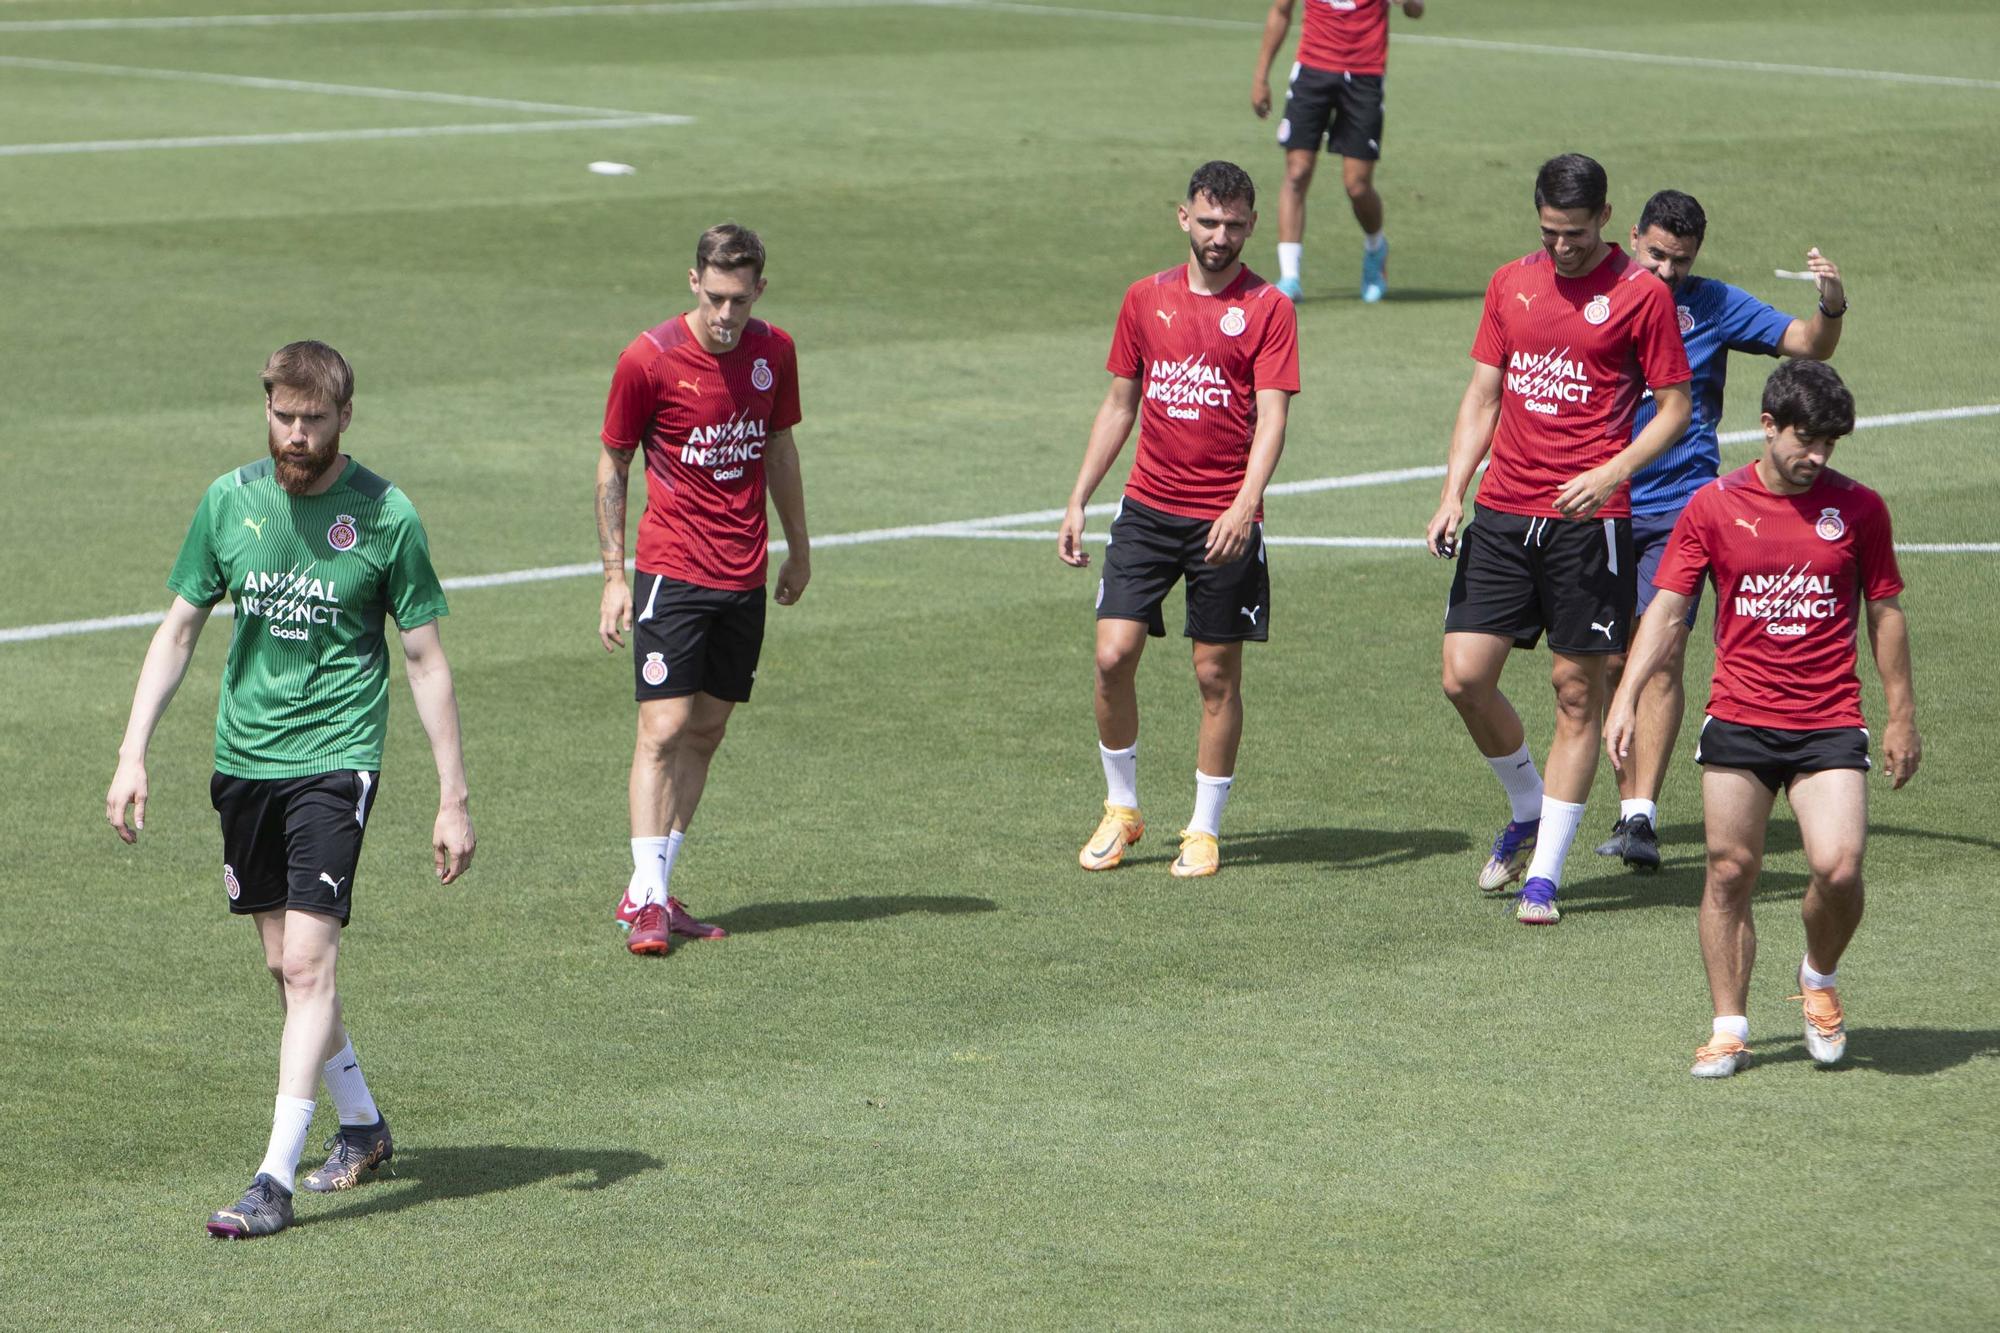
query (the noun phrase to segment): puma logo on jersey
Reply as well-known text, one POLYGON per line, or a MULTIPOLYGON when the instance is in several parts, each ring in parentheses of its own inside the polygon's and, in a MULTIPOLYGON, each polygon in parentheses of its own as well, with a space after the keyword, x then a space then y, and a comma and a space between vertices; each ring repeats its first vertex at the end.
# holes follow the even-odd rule
POLYGON ((1613 628, 1615 621, 1607 623, 1601 623, 1593 621, 1590 626, 1592 630, 1602 632, 1609 641, 1613 636, 1613 628))
POLYGON ((335 879, 326 872, 320 872, 319 880, 331 886, 336 897, 337 896, 346 877, 335 879))
POLYGON ((677 386, 692 393, 697 394, 701 393, 700 380, 698 377, 692 382, 684 379, 677 380, 677 386))
POLYGON ((1261 611, 1261 603, 1258 606, 1249 608, 1239 607, 1239 613, 1245 616, 1249 619, 1253 626, 1257 625, 1258 616, 1261 611))
POLYGON ((262 519, 254 520, 247 517, 243 519, 243 525, 252 529, 257 535, 261 542, 262 527, 268 519, 262 519))
POLYGON ((1177 312, 1169 312, 1163 309, 1156 309, 1155 314, 1170 328, 1177 312))
POLYGON ((1514 294, 1523 304, 1525 309, 1531 310, 1533 301, 1538 293, 1533 294, 1520 292, 1514 294))
POLYGON ((1758 526, 1762 521, 1761 517, 1753 521, 1744 519, 1739 517, 1734 520, 1735 525, 1750 530, 1754 537, 1760 537, 1758 526))

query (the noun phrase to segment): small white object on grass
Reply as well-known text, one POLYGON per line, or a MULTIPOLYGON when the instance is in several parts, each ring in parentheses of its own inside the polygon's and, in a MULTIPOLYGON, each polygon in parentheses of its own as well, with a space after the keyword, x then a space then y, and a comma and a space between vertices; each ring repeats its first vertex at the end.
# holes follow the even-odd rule
POLYGON ((623 176, 636 174, 636 168, 630 164, 601 160, 588 163, 588 170, 595 174, 613 176, 623 176))
POLYGON ((1814 282, 1818 281, 1817 275, 1807 271, 1798 271, 1782 269, 1774 269, 1774 276, 1780 279, 1800 280, 1814 282))

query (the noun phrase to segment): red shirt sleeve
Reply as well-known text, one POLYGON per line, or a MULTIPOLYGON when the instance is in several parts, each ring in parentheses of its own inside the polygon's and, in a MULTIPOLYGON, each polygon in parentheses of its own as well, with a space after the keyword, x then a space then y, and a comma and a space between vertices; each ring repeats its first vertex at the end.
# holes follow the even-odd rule
POLYGON ((657 391, 650 372, 649 358, 645 357, 636 343, 620 355, 612 380, 600 439, 606 447, 627 451, 638 448, 645 440, 653 422, 657 405, 657 391))
POLYGON ((1253 390, 1279 389, 1294 393, 1300 390, 1295 309, 1290 301, 1275 296, 1268 298, 1274 307, 1265 327, 1264 336, 1255 356, 1253 390))
POLYGON ((1499 306, 1499 289, 1504 269, 1495 273, 1490 280, 1486 291, 1482 314, 1471 353, 1473 359, 1489 366, 1500 367, 1506 364, 1506 347, 1498 316, 1499 306))
POLYGON ((1877 498, 1867 511, 1856 535, 1855 547, 1862 594, 1866 600, 1877 601, 1899 594, 1904 588, 1894 550, 1891 521, 1886 506, 1877 498))
POLYGON ((1142 378, 1143 360, 1138 344, 1138 328, 1132 292, 1128 289, 1119 314, 1106 364, 1109 372, 1116 376, 1136 380, 1142 378))
POLYGON ((1666 549, 1652 579, 1655 588, 1683 595, 1693 595, 1699 588, 1710 562, 1705 536, 1707 506, 1701 501, 1705 492, 1699 492, 1684 509, 1671 532, 1666 549))
POLYGON ((1656 389, 1689 381, 1692 377, 1671 294, 1663 283, 1656 280, 1644 282, 1646 289, 1633 322, 1635 349, 1647 386, 1656 389))
POLYGON ((796 348, 790 337, 785 337, 774 397, 770 428, 773 432, 790 428, 801 420, 796 348))

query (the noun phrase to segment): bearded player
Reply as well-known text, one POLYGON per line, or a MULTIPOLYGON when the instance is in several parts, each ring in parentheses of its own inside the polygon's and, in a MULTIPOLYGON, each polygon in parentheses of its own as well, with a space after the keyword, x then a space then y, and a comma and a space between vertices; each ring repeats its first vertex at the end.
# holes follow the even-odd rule
POLYGON ((597 469, 597 519, 605 583, 600 606, 600 641, 614 652, 631 632, 638 708, 637 737, 628 788, 633 872, 615 912, 634 954, 666 954, 673 935, 714 940, 726 932, 694 919, 669 891, 670 877, 733 708, 750 697, 764 634, 768 540, 766 495, 777 510, 788 546, 773 595, 780 606, 796 603, 810 579, 810 554, 801 471, 791 429, 800 419, 796 353, 790 336, 750 314, 764 287, 765 249, 755 232, 727 223, 702 233, 688 280, 695 307, 636 337, 620 357, 609 392, 597 469), (632 458, 643 449, 648 495, 639 527, 636 600, 624 568, 626 506, 632 458))
POLYGON ((1135 674, 1147 637, 1166 634, 1161 603, 1174 583, 1186 579, 1185 636, 1192 640, 1194 671, 1202 702, 1194 810, 1170 870, 1178 877, 1207 877, 1219 869, 1219 824, 1231 789, 1243 719, 1241 676, 1243 643, 1267 640, 1272 601, 1261 528, 1261 500, 1283 448, 1290 396, 1299 390, 1295 313, 1290 302, 1241 263, 1240 254, 1256 223, 1254 184, 1236 165, 1215 160, 1195 171, 1177 218, 1190 243, 1190 261, 1132 284, 1124 297, 1107 363, 1112 383, 1097 414, 1059 533, 1059 558, 1075 568, 1090 564, 1083 543, 1086 506, 1138 422, 1138 452, 1112 525, 1097 595, 1095 713, 1107 793, 1104 816, 1078 857, 1086 871, 1114 869, 1145 830, 1137 795, 1138 711, 1135 674))
POLYGON ((1678 520, 1655 579, 1658 591, 1636 637, 1627 670, 1606 718, 1605 745, 1616 767, 1631 760, 1637 706, 1649 677, 1668 662, 1676 627, 1704 577, 1716 586, 1714 677, 1695 757, 1701 767, 1708 864, 1698 932, 1713 1005, 1712 1037, 1696 1051, 1692 1075, 1727 1078, 1749 1063, 1747 998, 1757 947, 1750 902, 1761 872, 1768 822, 1781 786, 1794 812, 1811 877, 1803 904, 1806 949, 1798 971, 1807 1053, 1821 1067, 1844 1059, 1847 1040, 1836 970, 1862 919, 1869 746, 1856 667, 1859 624, 1866 622, 1889 716, 1881 747, 1893 790, 1911 780, 1921 763, 1907 633, 1889 515, 1879 494, 1827 466, 1835 444, 1854 428, 1854 399, 1830 365, 1790 360, 1773 372, 1763 389, 1763 456, 1697 491, 1678 520))
POLYGON ((224 474, 204 494, 167 583, 176 596, 145 655, 105 812, 119 838, 132 844, 145 823, 148 743, 186 671, 210 611, 226 592, 234 598, 234 620, 217 713, 211 800, 220 818, 228 911, 252 917, 284 1014, 274 1117, 265 1155, 242 1199, 208 1217, 207 1231, 224 1239, 270 1235, 292 1224, 295 1183, 318 1192, 351 1187, 393 1157, 393 1138, 359 1068, 336 987, 338 949, 351 913, 362 836, 377 799, 388 708, 385 614, 396 619, 412 697, 433 752, 441 792, 432 836, 439 882, 453 883, 471 863, 474 847, 453 682, 436 623, 447 610, 415 508, 402 492, 340 450, 352 413, 353 374, 344 357, 322 342, 291 343, 271 356, 263 374, 270 457, 224 474), (326 1162, 300 1182, 294 1182, 322 1077, 335 1100, 340 1124, 326 1162))

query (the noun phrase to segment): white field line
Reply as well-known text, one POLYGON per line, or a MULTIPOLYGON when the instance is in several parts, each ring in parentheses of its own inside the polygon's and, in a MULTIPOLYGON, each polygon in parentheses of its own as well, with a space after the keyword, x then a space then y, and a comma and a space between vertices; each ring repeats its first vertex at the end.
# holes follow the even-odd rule
MULTIPOLYGON (((948 539, 1055 540, 1053 531, 1019 531, 1022 525, 1060 520, 1063 509, 1046 509, 971 519, 854 531, 817 537, 812 544, 817 549, 931 538, 948 539)), ((0 644, 29 641, 154 625, 164 617, 160 611, 0 629, 0 644)), ((1267 495, 1291 495, 1392 484, 1441 476, 1443 467, 1422 467, 1309 479, 1269 486, 1267 495)), ((589 562, 441 579, 445 590, 479 589, 581 577, 601 572, 601 563, 589 562)), ((1857 419, 1856 430, 1999 415, 2000 404, 1897 413, 1857 419)), ((1266 537, 1271 545, 1350 549, 1397 549, 1422 547, 1417 538, 1302 536, 1279 534, 1266 537)), ((1991 554, 2000 551, 2000 543, 1897 543, 1898 552, 1991 554)), ((1761 436, 1759 431, 1724 434, 1724 443, 1744 443, 1761 436)), ((1116 501, 1088 505, 1086 514, 1100 516, 1115 512, 1116 501)), ((773 553, 785 551, 785 542, 770 542, 773 553)), ((215 615, 229 615, 227 603, 216 606, 215 615)), ((1103 540, 1096 534, 1085 534, 1088 540, 1103 540)))
MULTIPOLYGON (((0 34, 427 22, 512 21, 609 17, 668 17, 711 14, 881 8, 963 9, 1030 16, 1122 22, 1244 32, 1261 31, 1261 21, 1097 9, 996 0, 689 0, 685 3, 577 4, 469 9, 428 9, 240 15, 212 15, 0 21, 0 34)), ((2000 80, 1903 72, 1675 55, 1660 53, 1515 42, 1398 32, 1390 40, 1400 44, 1750 73, 1862 80, 2000 91, 2000 80)))
POLYGON ((648 114, 617 118, 597 117, 582 119, 263 133, 117 140, 72 141, 0 145, 0 158, 95 153, 388 140, 406 140, 459 136, 493 136, 585 130, 606 130, 693 124, 692 117, 648 114))

